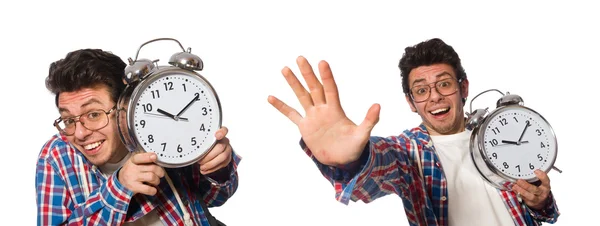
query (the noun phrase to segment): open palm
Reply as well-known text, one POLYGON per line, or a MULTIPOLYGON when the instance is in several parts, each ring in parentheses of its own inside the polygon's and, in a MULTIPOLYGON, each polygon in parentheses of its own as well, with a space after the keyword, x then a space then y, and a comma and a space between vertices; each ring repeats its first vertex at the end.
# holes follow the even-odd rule
POLYGON ((345 114, 340 103, 338 90, 328 63, 324 61, 319 62, 319 71, 323 84, 320 83, 313 71, 312 67, 304 57, 298 57, 297 63, 310 91, 309 93, 300 82, 294 73, 287 67, 283 68, 282 73, 306 112, 305 118, 301 116, 299 112, 272 95, 268 99, 270 104, 296 124, 300 131, 302 138, 317 160, 326 165, 336 166, 353 162, 359 158, 372 130, 379 118, 379 105, 375 104, 369 109, 363 122, 359 126, 352 122, 345 114))

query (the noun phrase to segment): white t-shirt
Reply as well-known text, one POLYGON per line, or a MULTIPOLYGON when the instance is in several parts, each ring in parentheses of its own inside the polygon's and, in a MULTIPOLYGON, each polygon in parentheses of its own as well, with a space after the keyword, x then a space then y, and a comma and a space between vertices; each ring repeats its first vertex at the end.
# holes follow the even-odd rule
MULTIPOLYGON (((157 213, 155 208, 147 214, 133 222, 128 222, 122 225, 129 226, 164 226, 160 219, 157 213)), ((99 168, 102 173, 107 177, 111 175, 123 165, 130 158, 132 153, 130 151, 122 160, 117 163, 107 163, 99 168)))
POLYGON ((448 221, 450 226, 476 225, 499 226, 514 225, 514 222, 506 206, 501 198, 497 189, 484 180, 477 170, 470 156, 469 139, 472 131, 466 130, 458 134, 438 136, 431 136, 434 146, 442 165, 443 170, 447 180, 448 196, 448 221))

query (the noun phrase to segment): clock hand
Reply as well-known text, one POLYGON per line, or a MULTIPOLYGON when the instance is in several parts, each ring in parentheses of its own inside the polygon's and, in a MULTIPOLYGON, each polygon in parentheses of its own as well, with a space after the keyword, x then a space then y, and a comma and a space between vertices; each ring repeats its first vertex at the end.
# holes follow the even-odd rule
MULTIPOLYGON (((171 117, 161 114, 151 113, 147 112, 144 114, 155 116, 162 117, 166 117, 171 118, 171 117)), ((180 120, 187 121, 189 120, 187 118, 179 117, 178 119, 180 120)))
POLYGON ((520 143, 513 141, 502 140, 501 142, 503 143, 512 144, 518 145, 520 143))
POLYGON ((173 120, 177 120, 177 119, 174 115, 163 110, 159 108, 158 107, 157 112, 158 112, 173 119, 173 120))
POLYGON ((174 115, 163 110, 159 108, 158 107, 157 112, 158 112, 174 120, 179 121, 177 120, 182 119, 187 120, 187 118, 182 118, 174 115))
POLYGON ((526 123, 525 127, 522 132, 520 136, 518 141, 517 142, 518 144, 522 143, 521 141, 524 135, 524 134, 529 126, 529 121, 526 121, 526 123))
MULTIPOLYGON (((173 119, 170 116, 161 114, 151 113, 147 112, 144 114, 155 116, 163 117, 167 117, 173 119)), ((188 121, 188 119, 187 118, 179 117, 178 118, 179 120, 188 121)))
POLYGON ((198 100, 199 95, 200 94, 196 93, 193 99, 175 116, 178 117, 189 108, 192 104, 198 100))
POLYGON ((528 143, 528 141, 523 141, 519 142, 511 141, 504 140, 500 141, 503 143, 510 144, 520 145, 521 144, 528 143))

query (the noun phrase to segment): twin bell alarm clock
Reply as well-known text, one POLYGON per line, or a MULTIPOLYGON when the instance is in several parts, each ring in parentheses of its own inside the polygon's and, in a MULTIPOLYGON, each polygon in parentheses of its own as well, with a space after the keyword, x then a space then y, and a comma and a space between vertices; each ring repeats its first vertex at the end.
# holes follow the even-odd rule
POLYGON ((525 106, 523 100, 520 96, 508 93, 505 95, 500 91, 493 89, 482 92, 474 97, 472 101, 480 95, 489 91, 497 91, 503 95, 496 103, 496 109, 488 113, 488 108, 475 110, 468 113, 466 129, 473 131, 470 138, 470 153, 473 161, 481 176, 495 187, 504 190, 511 190, 512 186, 519 178, 533 184, 539 180, 534 173, 537 168, 547 173, 552 169, 562 172, 554 166, 558 151, 556 135, 548 121, 540 114, 532 109, 525 106))
POLYGON ((179 41, 171 38, 159 38, 144 43, 138 49, 135 59, 128 58, 129 63, 125 70, 124 79, 127 85, 118 102, 119 113, 117 117, 117 121, 121 138, 128 149, 133 152, 152 152, 157 154, 157 164, 164 167, 174 168, 187 166, 196 162, 206 155, 216 143, 215 132, 221 127, 222 117, 220 101, 214 88, 198 71, 203 70, 203 61, 197 56, 191 53, 191 48, 185 50, 179 41), (168 65, 158 66, 158 60, 138 59, 140 49, 144 46, 155 41, 175 41, 183 51, 171 55, 168 65))

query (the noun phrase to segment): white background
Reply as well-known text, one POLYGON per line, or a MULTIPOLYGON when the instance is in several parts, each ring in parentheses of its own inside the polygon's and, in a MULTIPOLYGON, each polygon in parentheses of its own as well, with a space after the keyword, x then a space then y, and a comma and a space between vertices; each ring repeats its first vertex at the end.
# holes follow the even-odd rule
MULTIPOLYGON (((267 95, 275 95, 300 110, 300 105, 279 72, 286 65, 297 71, 295 58, 304 54, 315 67, 319 60, 326 60, 331 64, 347 115, 359 124, 372 103, 381 103, 381 119, 372 134, 384 136, 398 134, 403 130, 418 125, 420 118, 410 110, 402 94, 398 63, 405 47, 437 36, 454 47, 461 57, 471 83, 469 100, 483 90, 494 88, 521 95, 526 105, 540 112, 552 125, 558 137, 559 155, 556 164, 564 173, 550 172, 552 188, 562 214, 556 225, 587 225, 598 218, 595 207, 600 200, 595 186, 598 154, 597 136, 598 118, 598 61, 599 44, 597 7, 575 1, 560 4, 553 1, 505 1, 497 4, 473 2, 446 2, 400 3, 396 1, 237 1, 195 1, 9 1, 0 10, 2 82, 0 86, 3 154, 0 160, 2 178, 0 211, 3 224, 36 225, 36 207, 34 179, 36 159, 42 145, 55 131, 51 123, 58 115, 54 105, 54 97, 45 89, 44 82, 50 63, 64 57, 67 52, 82 48, 99 48, 111 51, 124 59, 134 57, 139 46, 149 40, 161 37, 174 37, 204 60, 206 70, 202 72, 217 89, 223 105, 224 123, 230 130, 229 136, 235 149, 244 157, 239 167, 240 185, 237 193, 223 206, 210 211, 229 225, 393 225, 408 225, 400 197, 389 195, 370 204, 354 203, 346 206, 335 201, 333 189, 298 146, 299 132, 293 124, 268 104, 267 95)), ((163 41, 144 46, 139 57, 159 59, 163 65, 172 54, 181 50, 174 42, 163 41)), ((473 102, 475 108, 493 106, 499 94, 489 93, 473 102)))

